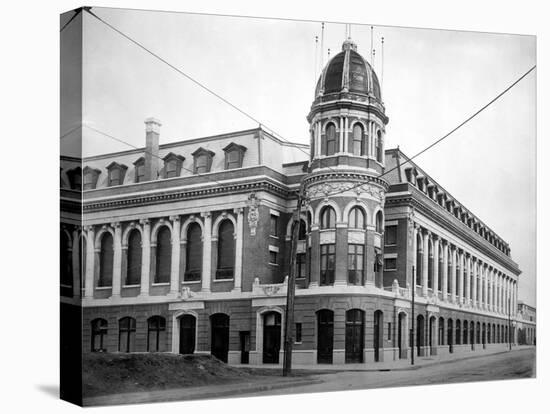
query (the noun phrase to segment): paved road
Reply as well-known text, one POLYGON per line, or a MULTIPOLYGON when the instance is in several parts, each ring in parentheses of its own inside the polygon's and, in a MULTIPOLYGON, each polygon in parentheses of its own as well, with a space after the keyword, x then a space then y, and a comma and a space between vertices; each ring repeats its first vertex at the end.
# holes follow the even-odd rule
POLYGON ((241 396, 281 395, 288 394, 347 390, 418 385, 464 382, 526 378, 535 377, 535 349, 524 349, 498 354, 447 362, 423 367, 413 370, 377 372, 337 372, 317 376, 323 383, 295 387, 291 389, 271 390, 272 391, 247 394, 241 396))

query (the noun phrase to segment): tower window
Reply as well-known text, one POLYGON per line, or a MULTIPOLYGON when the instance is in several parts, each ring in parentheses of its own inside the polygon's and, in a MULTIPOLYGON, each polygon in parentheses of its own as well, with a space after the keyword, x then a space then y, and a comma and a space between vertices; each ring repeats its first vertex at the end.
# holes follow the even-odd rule
POLYGON ((321 214, 321 229, 328 229, 335 228, 336 224, 336 217, 335 212, 333 208, 329 206, 328 206, 323 209, 323 210, 321 214))
POLYGON ((356 123, 353 128, 351 139, 349 143, 349 148, 351 153, 356 156, 365 155, 365 150, 366 146, 364 140, 364 134, 362 124, 356 123))
POLYGON ((322 153, 327 156, 334 155, 336 152, 338 144, 337 140, 336 127, 332 122, 327 125, 324 139, 322 143, 323 145, 322 153))
POLYGON ((380 130, 377 131, 376 147, 377 161, 381 163, 383 162, 382 157, 383 159, 383 149, 382 138, 382 134, 380 130))

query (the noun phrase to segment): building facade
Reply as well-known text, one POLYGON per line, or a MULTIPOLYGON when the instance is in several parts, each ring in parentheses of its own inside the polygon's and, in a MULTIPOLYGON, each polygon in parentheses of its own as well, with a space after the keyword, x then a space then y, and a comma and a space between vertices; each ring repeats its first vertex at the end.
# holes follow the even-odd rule
POLYGON ((387 117, 377 76, 350 39, 323 69, 307 119, 310 126, 310 146, 285 142, 260 128, 160 145, 161 122, 151 117, 145 121, 145 148, 83 158, 61 157, 61 310, 79 320, 82 334, 78 339, 81 351, 207 353, 234 364, 282 363, 282 342, 290 257, 292 225, 299 190, 304 192, 305 200, 298 236, 293 362, 300 364, 333 363, 374 363, 387 360, 458 352, 476 352, 517 343, 517 295, 520 270, 511 258, 509 245, 398 149, 384 149, 387 117), (413 322, 412 294, 415 298, 413 322))

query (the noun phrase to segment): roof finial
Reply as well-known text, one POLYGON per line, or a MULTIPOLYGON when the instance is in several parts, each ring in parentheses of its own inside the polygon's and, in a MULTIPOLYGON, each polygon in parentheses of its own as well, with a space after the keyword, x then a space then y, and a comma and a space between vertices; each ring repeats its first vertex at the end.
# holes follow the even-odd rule
POLYGON ((384 37, 381 37, 381 95, 382 95, 384 79, 384 37))
POLYGON ((373 27, 371 24, 371 36, 370 49, 371 59, 370 59, 372 64, 373 60, 373 27))
POLYGON ((314 65, 314 82, 315 82, 317 78, 318 62, 318 36, 315 36, 315 46, 314 65))

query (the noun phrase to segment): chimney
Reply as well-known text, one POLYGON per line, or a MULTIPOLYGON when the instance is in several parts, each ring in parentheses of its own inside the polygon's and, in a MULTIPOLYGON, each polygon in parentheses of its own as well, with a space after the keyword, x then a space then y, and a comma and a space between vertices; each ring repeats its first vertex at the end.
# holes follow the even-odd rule
POLYGON ((145 120, 146 130, 146 137, 145 164, 144 181, 156 180, 158 178, 159 142, 160 127, 161 125, 160 121, 154 118, 148 118, 145 120))

